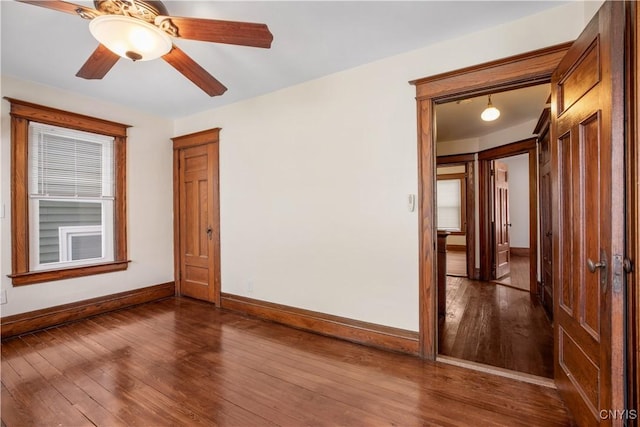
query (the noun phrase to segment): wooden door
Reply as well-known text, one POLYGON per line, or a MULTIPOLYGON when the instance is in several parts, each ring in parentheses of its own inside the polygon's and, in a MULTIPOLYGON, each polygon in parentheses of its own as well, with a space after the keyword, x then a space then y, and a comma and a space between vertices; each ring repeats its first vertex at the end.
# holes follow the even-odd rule
POLYGON ((509 199, 508 174, 508 168, 506 164, 495 159, 493 162, 493 174, 494 178, 493 182, 494 218, 494 247, 495 253, 494 257, 495 267, 495 279, 500 278, 510 273, 510 240, 509 199))
MULTIPOLYGON (((220 298, 219 208, 218 181, 218 141, 189 147, 182 139, 174 138, 174 145, 180 147, 175 150, 174 160, 176 172, 177 190, 175 205, 178 209, 176 221, 178 242, 176 266, 178 270, 176 277, 179 294, 219 304, 220 298)), ((195 141, 203 142, 199 138, 195 141)))
POLYGON ((579 425, 622 424, 620 418, 614 419, 606 411, 624 410, 624 332, 623 328, 624 314, 622 259, 624 252, 624 121, 624 9, 623 2, 612 1, 605 3, 567 53, 552 76, 552 159, 553 211, 553 237, 555 292, 555 375, 558 388, 579 425))
POLYGON ((539 175, 540 199, 540 214, 541 258, 541 280, 539 292, 539 298, 549 317, 553 320, 553 275, 552 230, 552 217, 551 198, 552 194, 551 177, 551 156, 549 132, 549 109, 546 109, 543 115, 546 119, 539 133, 540 164, 539 175))

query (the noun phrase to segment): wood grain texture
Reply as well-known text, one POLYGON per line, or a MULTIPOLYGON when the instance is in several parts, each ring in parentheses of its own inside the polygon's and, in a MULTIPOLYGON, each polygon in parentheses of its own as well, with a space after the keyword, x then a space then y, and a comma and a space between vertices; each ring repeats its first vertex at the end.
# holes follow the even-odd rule
POLYGON ((89 8, 85 6, 79 5, 69 2, 58 0, 15 0, 17 1, 28 4, 42 7, 61 12, 72 14, 78 16, 77 10, 80 9, 88 13, 96 15, 101 15, 102 13, 92 8, 89 8))
POLYGON ((429 98, 451 97, 462 94, 466 97, 476 94, 488 93, 498 88, 511 88, 515 86, 523 87, 541 83, 547 83, 554 69, 573 43, 569 42, 542 49, 513 56, 420 79, 409 82, 416 86, 416 93, 419 100, 429 98))
POLYGON ((571 420, 555 390, 440 363, 424 361, 412 356, 370 348, 243 316, 190 299, 170 298, 5 341, 2 346, 2 421, 7 427, 29 425, 183 425, 292 426, 381 425, 506 426, 567 426, 571 420))
POLYGON ((475 162, 476 153, 470 153, 468 154, 461 154, 441 156, 436 156, 436 165, 443 165, 447 164, 451 165, 458 164, 464 164, 470 162, 475 162))
POLYGON ((12 270, 12 274, 27 272, 29 268, 29 251, 28 246, 29 232, 29 227, 28 169, 28 144, 19 142, 28 141, 28 129, 29 123, 27 119, 20 117, 12 117, 11 124, 11 212, 12 270))
MULTIPOLYGON (((430 219, 435 218, 433 210, 435 170, 435 145, 433 104, 435 100, 460 99, 475 94, 484 94, 494 91, 549 82, 553 71, 572 44, 571 42, 559 45, 441 74, 412 81, 416 87, 418 135, 420 215, 419 222, 419 289, 420 335, 422 354, 428 358, 435 358, 437 339, 437 325, 435 321, 436 306, 435 279, 435 259, 433 255, 435 226, 430 219)), ((480 264, 482 269, 484 252, 481 250, 480 264)), ((480 272, 476 275, 474 266, 474 277, 480 277, 480 272)), ((481 161, 479 175, 483 173, 481 161)), ((482 216, 482 203, 479 207, 482 216)))
POLYGON ((346 318, 294 307, 282 305, 230 294, 222 293, 222 308, 277 322, 282 324, 316 333, 378 348, 410 354, 418 354, 418 336, 416 332, 409 331, 346 318))
POLYGON ((511 254, 514 256, 518 256, 527 257, 531 254, 531 250, 530 248, 512 247, 510 248, 511 254))
MULTIPOLYGON (((185 248, 186 236, 187 218, 185 205, 186 168, 184 164, 187 153, 195 154, 192 150, 201 151, 206 162, 203 179, 207 186, 206 197, 201 197, 193 203, 204 205, 206 201, 207 219, 206 227, 211 228, 211 235, 205 243, 208 253, 208 257, 197 257, 204 262, 202 266, 207 272, 207 289, 202 298, 221 306, 221 277, 220 232, 219 137, 220 128, 215 128, 172 138, 174 151, 173 184, 174 210, 174 273, 176 284, 176 295, 188 295, 190 291, 187 285, 186 268, 187 258, 193 258, 186 254, 185 248)), ((203 230, 195 230, 196 236, 202 236, 203 230)))
POLYGON ((457 277, 447 277, 446 316, 440 325, 439 354, 553 379, 553 329, 539 301, 527 292, 493 283, 473 281, 457 277))
POLYGON ((446 274, 450 276, 463 277, 467 277, 466 249, 464 251, 452 250, 449 249, 449 245, 447 245, 446 270, 446 274))
POLYGON ((527 153, 531 150, 535 150, 537 145, 537 138, 533 137, 492 148, 481 151, 478 154, 478 160, 491 160, 527 153))
POLYGON ((534 295, 538 295, 539 291, 538 286, 538 273, 539 261, 538 250, 539 242, 538 243, 539 236, 538 231, 539 225, 538 188, 539 184, 538 175, 538 168, 537 147, 534 147, 529 150, 528 162, 529 160, 529 243, 530 249, 529 253, 530 269, 529 274, 530 292, 534 295))
POLYGON ((530 246, 537 249, 530 253, 531 268, 530 273, 530 278, 532 285, 532 292, 537 292, 537 265, 538 261, 537 248, 538 235, 537 230, 537 207, 538 203, 537 196, 537 138, 534 137, 478 152, 479 166, 479 218, 480 272, 479 279, 487 281, 492 280, 492 271, 493 265, 491 231, 491 221, 488 219, 492 217, 490 198, 490 172, 490 160, 527 153, 529 157, 529 210, 530 214, 529 227, 530 246))
POLYGON ((226 92, 227 88, 183 51, 174 45, 171 51, 163 56, 162 58, 184 76, 210 96, 218 96, 226 92))
POLYGON ((118 261, 79 267, 61 269, 57 270, 51 270, 31 271, 9 275, 14 286, 21 286, 47 282, 91 275, 108 273, 118 271, 126 270, 130 261, 118 261))
POLYGON ((175 282, 169 282, 164 284, 133 290, 91 299, 10 316, 2 317, 0 321, 2 339, 13 336, 23 334, 82 319, 99 314, 175 295, 175 282))
POLYGON ((271 48, 273 37, 266 24, 243 22, 225 21, 209 19, 182 17, 165 17, 161 16, 156 18, 156 22, 160 21, 165 18, 169 18, 174 25, 178 28, 178 37, 188 39, 244 46, 264 48, 271 48))
POLYGON ((419 318, 420 352, 421 357, 430 360, 435 360, 437 353, 437 278, 436 233, 436 195, 435 184, 436 176, 434 127, 433 126, 434 102, 430 99, 418 101, 418 167, 419 235, 419 318))
POLYGON ((76 76, 86 79, 102 79, 118 61, 120 57, 100 43, 98 46, 76 74, 76 76))
POLYGON ((40 105, 8 97, 4 97, 11 103, 11 109, 10 113, 12 117, 19 117, 31 121, 96 133, 116 137, 126 137, 129 125, 114 122, 67 111, 40 105))
POLYGON ((475 228, 476 220, 476 189, 475 182, 476 178, 475 173, 475 163, 476 153, 459 155, 441 156, 436 157, 436 165, 465 165, 465 191, 466 195, 465 200, 465 219, 467 226, 465 231, 466 245, 466 271, 463 275, 467 276, 472 279, 478 279, 479 277, 474 275, 475 271, 476 253, 475 249, 476 243, 476 232, 475 228))
MULTIPOLYGON (((622 256, 625 250, 624 151, 625 147, 624 88, 625 64, 624 51, 626 19, 624 2, 605 2, 580 35, 552 76, 551 144, 552 178, 553 227, 554 279, 554 322, 557 354, 555 372, 556 385, 580 425, 600 425, 601 419, 599 411, 603 408, 625 408, 625 294, 622 269, 622 256), (560 84, 579 67, 587 66, 593 70, 581 69, 578 73, 600 75, 599 81, 571 105, 563 101, 560 84), (586 267, 588 259, 606 261, 606 268, 592 269, 586 267), (587 373, 598 370, 597 382, 587 373), (592 50, 596 44, 598 51, 594 58, 592 50)), ((612 425, 623 425, 624 420, 612 420, 612 425)))
POLYGON ((627 181, 626 185, 628 205, 627 216, 628 235, 632 236, 627 241, 627 255, 633 266, 633 270, 627 276, 627 287, 630 291, 627 302, 627 307, 629 315, 628 321, 627 344, 628 369, 627 382, 629 408, 640 408, 640 292, 638 288, 640 281, 640 268, 638 268, 638 258, 640 254, 640 182, 638 178, 640 174, 640 108, 638 104, 640 97, 640 81, 638 77, 640 70, 640 9, 635 1, 626 3, 628 17, 628 33, 626 51, 629 67, 627 74, 626 94, 628 117, 627 142, 627 181))
POLYGON ((123 270, 128 269, 127 248, 126 197, 126 135, 128 126, 112 122, 5 97, 11 104, 12 172, 11 176, 12 254, 12 285, 19 286, 123 270), (30 271, 29 250, 29 199, 28 195, 29 157, 28 125, 31 121, 111 136, 114 140, 114 261, 110 262, 80 267, 40 271, 30 271))
MULTIPOLYGON (((530 292, 531 291, 530 272, 530 256, 520 256, 512 254, 511 263, 511 269, 510 274, 499 279, 492 280, 491 282, 530 292)), ((537 294, 532 293, 532 295, 536 295, 537 294)))

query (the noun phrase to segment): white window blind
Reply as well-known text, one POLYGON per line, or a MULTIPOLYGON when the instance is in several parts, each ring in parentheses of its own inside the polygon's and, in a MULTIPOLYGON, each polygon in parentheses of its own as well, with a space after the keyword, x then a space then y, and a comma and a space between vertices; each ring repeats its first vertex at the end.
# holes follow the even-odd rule
POLYGON ((29 191, 31 196, 109 198, 113 198, 113 138, 101 135, 31 122, 29 127, 30 151, 30 186, 29 191))
POLYGON ((437 217, 438 229, 453 231, 461 231, 461 180, 458 179, 437 180, 437 217))
POLYGON ((54 268, 58 266, 70 267, 112 261, 114 256, 114 221, 114 163, 113 159, 114 143, 113 137, 32 122, 29 126, 29 161, 30 269, 35 270, 54 268))

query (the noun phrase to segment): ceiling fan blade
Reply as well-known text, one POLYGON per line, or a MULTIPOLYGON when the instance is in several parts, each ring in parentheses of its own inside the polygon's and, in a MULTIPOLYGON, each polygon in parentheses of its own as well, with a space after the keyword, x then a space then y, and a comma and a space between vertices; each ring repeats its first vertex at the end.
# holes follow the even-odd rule
POLYGON ((58 11, 73 14, 83 17, 91 17, 103 14, 95 9, 59 0, 16 0, 19 2, 38 6, 58 11))
POLYGON ((162 58, 182 74, 210 96, 220 96, 228 89, 179 48, 174 45, 172 50, 163 56, 162 58))
POLYGON ((158 16, 155 20, 156 25, 161 26, 162 21, 169 19, 174 26, 177 27, 177 37, 188 39, 229 44, 266 48, 270 48, 273 37, 266 24, 216 20, 196 18, 178 17, 158 16))
POLYGON ((78 72, 75 76, 87 79, 102 79, 113 66, 118 61, 120 57, 104 46, 105 45, 100 44, 78 72))

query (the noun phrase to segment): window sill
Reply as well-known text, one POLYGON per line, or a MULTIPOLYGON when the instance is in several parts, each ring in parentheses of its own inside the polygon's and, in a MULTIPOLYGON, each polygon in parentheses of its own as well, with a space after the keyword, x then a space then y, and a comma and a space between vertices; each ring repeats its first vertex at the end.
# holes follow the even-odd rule
POLYGON ((60 280, 105 273, 126 270, 130 261, 118 261, 108 263, 63 269, 25 272, 8 275, 12 280, 13 286, 19 286, 45 282, 60 280))

